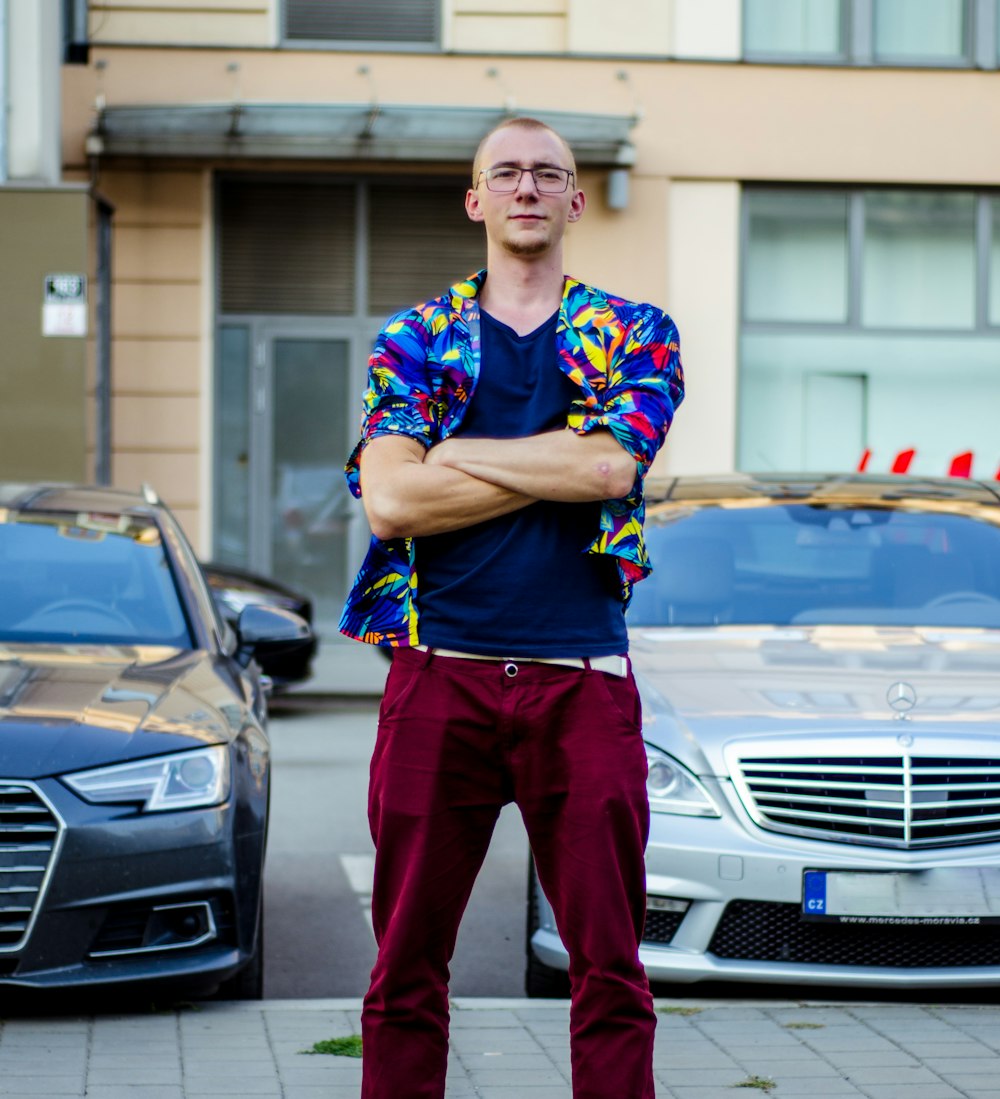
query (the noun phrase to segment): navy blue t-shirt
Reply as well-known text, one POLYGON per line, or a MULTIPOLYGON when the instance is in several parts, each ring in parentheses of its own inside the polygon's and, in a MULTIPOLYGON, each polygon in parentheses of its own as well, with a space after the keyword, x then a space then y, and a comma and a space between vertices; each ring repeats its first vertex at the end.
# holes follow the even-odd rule
MULTIPOLYGON (((415 559, 419 588, 418 629, 421 643, 434 647, 501 656, 596 656, 626 652, 627 641, 617 568, 612 557, 585 553, 599 532, 600 502, 560 503, 541 501, 515 512, 456 531, 415 539, 415 559)), ((567 414, 580 389, 558 368, 555 337, 558 313, 525 337, 483 312, 481 326, 481 370, 474 393, 457 435, 497 438, 526 436, 565 427, 567 414)))

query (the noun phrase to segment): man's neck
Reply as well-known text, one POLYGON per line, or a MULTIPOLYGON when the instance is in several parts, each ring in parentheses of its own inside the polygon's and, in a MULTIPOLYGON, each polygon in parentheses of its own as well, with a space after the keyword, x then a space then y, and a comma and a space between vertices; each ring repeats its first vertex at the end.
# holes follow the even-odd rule
POLYGON ((532 332, 560 307, 564 291, 564 277, 561 267, 561 256, 557 257, 558 265, 552 262, 553 256, 538 262, 527 262, 519 257, 489 257, 488 274, 479 299, 481 307, 492 316, 522 335, 532 332))

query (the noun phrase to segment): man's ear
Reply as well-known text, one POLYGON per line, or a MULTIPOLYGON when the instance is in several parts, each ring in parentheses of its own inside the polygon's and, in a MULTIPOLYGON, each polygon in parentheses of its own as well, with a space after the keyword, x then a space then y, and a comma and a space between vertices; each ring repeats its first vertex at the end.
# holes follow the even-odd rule
POLYGON ((467 191, 465 202, 465 208, 468 218, 474 222, 482 222, 485 218, 479 202, 479 197, 476 190, 471 189, 467 191))
POLYGON ((567 220, 570 222, 578 221, 582 216, 586 205, 586 198, 583 190, 575 190, 568 214, 567 220))

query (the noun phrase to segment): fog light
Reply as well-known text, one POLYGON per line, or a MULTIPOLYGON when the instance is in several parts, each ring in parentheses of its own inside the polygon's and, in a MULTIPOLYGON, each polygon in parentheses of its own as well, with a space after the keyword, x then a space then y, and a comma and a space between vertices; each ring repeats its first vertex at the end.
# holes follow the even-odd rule
POLYGON ((655 911, 685 913, 691 904, 690 900, 681 899, 670 897, 648 895, 646 903, 647 911, 655 911))

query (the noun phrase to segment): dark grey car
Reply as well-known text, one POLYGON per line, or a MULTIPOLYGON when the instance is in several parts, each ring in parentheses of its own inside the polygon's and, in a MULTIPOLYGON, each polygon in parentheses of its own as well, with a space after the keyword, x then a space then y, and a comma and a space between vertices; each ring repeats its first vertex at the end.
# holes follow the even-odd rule
POLYGON ((219 616, 194 553, 167 509, 153 496, 86 487, 0 485, 0 991, 133 986, 252 997, 261 995, 263 938, 262 875, 268 819, 269 749, 260 660, 279 659, 312 642, 311 630, 298 616, 274 607, 249 606, 233 631, 219 616))

